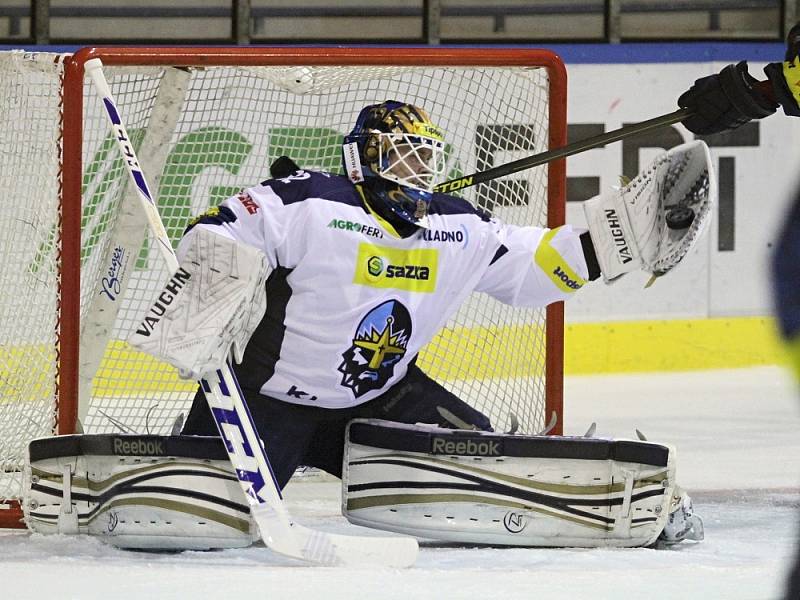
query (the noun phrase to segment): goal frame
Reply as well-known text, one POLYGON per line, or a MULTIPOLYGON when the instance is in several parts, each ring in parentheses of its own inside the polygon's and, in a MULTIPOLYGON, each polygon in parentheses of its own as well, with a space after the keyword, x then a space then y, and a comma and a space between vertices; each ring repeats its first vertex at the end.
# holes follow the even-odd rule
MULTIPOLYGON (((269 66, 292 65, 317 66, 385 66, 521 67, 532 66, 547 69, 549 85, 548 120, 548 149, 559 148, 567 144, 566 111, 567 75, 563 62, 555 53, 542 49, 406 47, 86 47, 65 60, 63 87, 61 169, 61 224, 58 305, 61 314, 57 327, 59 365, 56 384, 56 435, 76 433, 79 407, 79 372, 81 225, 82 204, 81 191, 83 167, 82 152, 83 139, 84 65, 88 60, 98 58, 107 66, 269 66)), ((550 434, 563 434, 563 387, 564 313, 563 302, 557 302, 546 307, 545 378, 545 417, 557 416, 550 434)), ((547 164, 547 227, 557 227, 565 223, 566 160, 562 158, 547 164)), ((21 510, 13 504, 10 509, 0 510, 0 527, 20 526, 21 510)))

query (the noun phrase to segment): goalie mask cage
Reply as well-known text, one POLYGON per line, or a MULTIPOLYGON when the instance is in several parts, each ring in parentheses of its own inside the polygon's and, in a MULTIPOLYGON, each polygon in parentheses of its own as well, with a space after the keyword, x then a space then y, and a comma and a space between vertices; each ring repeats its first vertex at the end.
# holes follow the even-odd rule
MULTIPOLYGON (((422 106, 446 134, 448 180, 566 144, 566 75, 562 62, 550 51, 523 49, 370 48, 246 48, 96 48, 65 55, 13 51, 0 53, 0 239, 2 243, 0 411, 0 526, 18 526, 23 454, 30 439, 56 434, 124 432, 170 434, 178 416, 188 410, 196 384, 179 379, 173 369, 133 350, 125 341, 169 276, 137 209, 127 210, 128 179, 99 101, 82 67, 86 59, 99 58, 154 193, 166 228, 174 245, 191 218, 243 188, 267 179, 272 160, 286 154, 304 168, 341 172, 341 143, 363 106, 392 98, 422 106), (117 239, 135 240, 136 256, 119 256, 117 239), (131 269, 128 291, 118 289, 120 269, 131 269), (98 311, 97 297, 108 302, 98 311)), ((554 433, 561 433, 563 316, 561 303, 539 310, 510 308, 483 294, 474 294, 418 359, 429 375, 490 416, 497 430, 508 430, 517 419, 521 433, 541 432, 556 414, 554 433)), ((469 200, 510 224, 556 226, 564 223, 565 167, 561 160, 459 192, 469 200)))

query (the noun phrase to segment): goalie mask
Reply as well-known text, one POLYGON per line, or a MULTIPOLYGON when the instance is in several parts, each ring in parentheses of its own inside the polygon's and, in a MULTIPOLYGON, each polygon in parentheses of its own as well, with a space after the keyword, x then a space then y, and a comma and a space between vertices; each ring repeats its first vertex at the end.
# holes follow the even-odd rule
POLYGON ((443 137, 438 127, 432 123, 426 112, 415 106, 395 101, 387 101, 380 104, 367 106, 360 112, 353 130, 344 139, 343 154, 346 173, 352 182, 357 183, 370 179, 370 191, 379 195, 386 203, 390 210, 407 222, 418 225, 425 218, 434 187, 444 174, 445 166, 443 137))

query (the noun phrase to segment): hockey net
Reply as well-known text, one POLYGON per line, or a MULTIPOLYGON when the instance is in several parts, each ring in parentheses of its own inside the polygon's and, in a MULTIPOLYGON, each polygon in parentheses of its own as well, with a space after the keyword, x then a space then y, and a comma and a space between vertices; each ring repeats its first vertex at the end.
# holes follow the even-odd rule
MULTIPOLYGON (((159 205, 160 214, 174 244, 191 218, 243 188, 267 179, 272 160, 287 154, 304 168, 341 172, 341 141, 363 106, 391 98, 423 106, 446 133, 449 179, 565 144, 565 73, 556 55, 534 50, 376 49, 85 49, 73 56, 0 51, 0 243, 2 247, 0 399, 0 508, 0 525, 12 526, 20 518, 13 502, 19 495, 24 448, 31 439, 55 434, 128 432, 170 434, 177 417, 188 409, 196 385, 178 378, 173 369, 133 350, 125 341, 169 276, 140 218, 126 209, 128 180, 100 105, 81 67, 87 58, 102 57, 106 75, 159 205), (131 258, 114 254, 119 235, 132 235, 139 253, 131 258), (114 287, 120 268, 134 269, 129 287, 123 295, 114 287), (115 311, 98 314, 97 297, 113 300, 115 311)), ((544 310, 512 309, 484 295, 473 295, 419 359, 419 365, 438 381, 490 417, 498 430, 507 430, 518 419, 520 432, 541 432, 556 414, 560 432, 563 312, 559 304, 544 310)), ((517 225, 559 225, 564 219, 564 161, 533 169, 461 192, 468 200, 517 225)))

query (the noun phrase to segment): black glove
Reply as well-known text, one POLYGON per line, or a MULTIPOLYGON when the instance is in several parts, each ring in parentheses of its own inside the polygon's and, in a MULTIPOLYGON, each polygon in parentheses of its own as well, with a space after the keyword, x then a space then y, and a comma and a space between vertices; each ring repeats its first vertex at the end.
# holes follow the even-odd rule
POLYGON ((695 134, 705 135, 734 129, 752 120, 766 117, 774 113, 778 104, 759 87, 757 81, 749 74, 746 61, 742 61, 735 65, 728 65, 717 74, 696 80, 693 86, 678 98, 678 105, 682 108, 690 108, 694 113, 682 123, 695 134))
POLYGON ((784 63, 769 63, 764 70, 771 84, 775 98, 782 107, 785 114, 789 116, 800 116, 800 57, 800 24, 796 24, 787 35, 787 48, 784 63))
POLYGON ((301 169, 292 159, 284 155, 276 159, 270 166, 270 174, 272 178, 277 179, 288 177, 297 171, 301 169))

